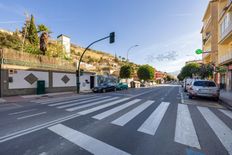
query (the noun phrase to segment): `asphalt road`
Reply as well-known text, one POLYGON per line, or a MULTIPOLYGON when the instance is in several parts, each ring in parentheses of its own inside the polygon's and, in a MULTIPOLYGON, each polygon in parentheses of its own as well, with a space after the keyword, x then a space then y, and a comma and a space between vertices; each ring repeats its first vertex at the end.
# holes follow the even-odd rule
POLYGON ((131 89, 123 91, 112 92, 101 94, 75 95, 71 97, 34 100, 27 103, 11 103, 12 108, 5 106, 0 110, 0 155, 70 155, 74 154, 87 155, 91 154, 102 155, 129 155, 127 154, 139 155, 232 155, 232 113, 215 101, 206 99, 197 99, 189 100, 180 86, 174 85, 161 85, 156 87, 148 88, 131 89))

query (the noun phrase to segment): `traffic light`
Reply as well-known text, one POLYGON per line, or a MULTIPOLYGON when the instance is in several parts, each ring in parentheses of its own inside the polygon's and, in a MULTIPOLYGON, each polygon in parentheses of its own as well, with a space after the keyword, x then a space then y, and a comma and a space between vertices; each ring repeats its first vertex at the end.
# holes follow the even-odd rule
POLYGON ((110 37, 109 35, 110 39, 109 41, 111 44, 115 42, 115 32, 110 33, 110 37))

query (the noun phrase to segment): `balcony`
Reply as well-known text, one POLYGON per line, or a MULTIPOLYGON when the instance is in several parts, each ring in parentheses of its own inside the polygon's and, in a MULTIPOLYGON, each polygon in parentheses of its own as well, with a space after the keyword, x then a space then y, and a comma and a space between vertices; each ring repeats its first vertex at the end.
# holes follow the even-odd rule
POLYGON ((229 49, 231 50, 227 50, 229 51, 225 53, 227 54, 222 55, 219 59, 219 64, 223 65, 231 61, 232 61, 232 49, 229 49))
POLYGON ((225 44, 230 42, 231 40, 232 42, 232 34, 231 36, 232 32, 232 20, 231 22, 230 20, 228 25, 222 33, 221 31, 220 38, 220 43, 225 43, 225 44))
POLYGON ((208 41, 208 39, 209 41, 211 37, 211 33, 206 33, 205 37, 203 37, 203 45, 205 45, 208 41))
POLYGON ((206 31, 208 30, 209 32, 209 25, 210 25, 212 20, 211 19, 211 15, 204 23, 203 27, 203 31, 207 32, 206 31))

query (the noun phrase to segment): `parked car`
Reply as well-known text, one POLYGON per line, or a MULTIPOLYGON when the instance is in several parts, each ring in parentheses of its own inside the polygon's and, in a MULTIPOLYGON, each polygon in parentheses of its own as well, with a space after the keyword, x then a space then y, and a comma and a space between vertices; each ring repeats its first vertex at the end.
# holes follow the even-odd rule
POLYGON ((118 91, 119 90, 123 90, 128 89, 128 84, 126 83, 118 83, 116 87, 118 91))
POLYGON ((206 80, 194 80, 191 84, 188 91, 189 93, 189 99, 192 99, 194 97, 198 97, 198 96, 214 98, 216 100, 218 100, 220 95, 220 90, 217 86, 214 81, 206 80))
POLYGON ((190 78, 186 78, 185 80, 184 78, 184 84, 183 85, 185 93, 186 92, 187 92, 189 88, 191 83, 191 82, 194 80, 190 78))
POLYGON ((111 83, 103 83, 98 86, 93 88, 92 91, 96 93, 103 93, 111 91, 116 91, 117 90, 116 85, 117 84, 111 83))

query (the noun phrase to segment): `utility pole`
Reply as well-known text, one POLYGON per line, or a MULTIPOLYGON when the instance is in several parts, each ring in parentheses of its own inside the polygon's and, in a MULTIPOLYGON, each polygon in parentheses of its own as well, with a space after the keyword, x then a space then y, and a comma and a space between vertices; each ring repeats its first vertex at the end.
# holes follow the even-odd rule
POLYGON ((139 46, 140 45, 134 45, 130 47, 127 51, 127 59, 125 60, 129 61, 128 56, 131 49, 139 46))
POLYGON ((76 78, 77 94, 81 93, 80 92, 80 65, 83 57, 85 53, 90 47, 91 46, 96 43, 109 38, 109 43, 111 44, 115 42, 115 32, 111 32, 109 36, 105 37, 93 42, 88 46, 86 47, 80 58, 78 63, 78 67, 76 73, 76 78))

